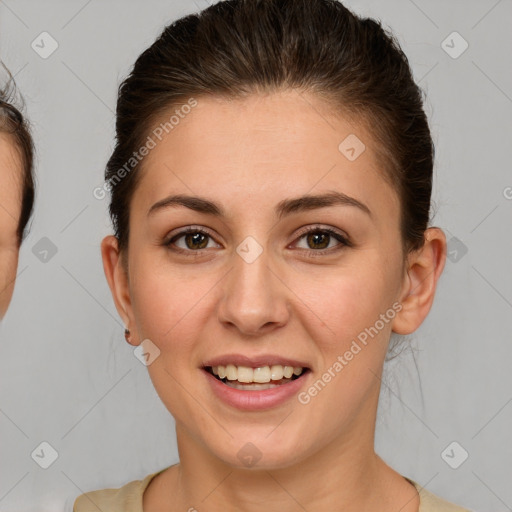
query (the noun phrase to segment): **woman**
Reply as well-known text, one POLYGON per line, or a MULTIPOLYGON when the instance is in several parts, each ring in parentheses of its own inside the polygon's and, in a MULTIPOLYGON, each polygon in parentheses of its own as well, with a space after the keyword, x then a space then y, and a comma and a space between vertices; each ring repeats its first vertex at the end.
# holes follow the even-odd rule
POLYGON ((391 333, 414 333, 429 312, 445 261, 446 241, 441 229, 428 226, 434 149, 420 94, 399 44, 372 19, 360 19, 334 0, 229 0, 173 23, 138 59, 130 75, 120 87, 117 111, 117 144, 107 166, 106 183, 112 194, 110 209, 116 234, 102 240, 103 267, 118 311, 126 326, 125 336, 147 366, 156 391, 175 419, 180 462, 121 488, 90 492, 76 499, 74 511, 280 510, 367 510, 417 512, 464 510, 430 493, 389 467, 374 451, 374 432, 382 371, 391 333))
POLYGON ((32 213, 34 198, 33 159, 34 148, 27 121, 12 102, 16 92, 13 79, 7 70, 9 81, 0 91, 0 321, 5 315, 13 293, 18 263, 19 252, 26 226, 32 213))

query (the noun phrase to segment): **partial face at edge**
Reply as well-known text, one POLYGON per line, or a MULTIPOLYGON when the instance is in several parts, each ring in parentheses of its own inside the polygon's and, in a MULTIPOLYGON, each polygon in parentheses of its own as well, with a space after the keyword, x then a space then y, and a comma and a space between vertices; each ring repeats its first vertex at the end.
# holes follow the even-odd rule
POLYGON ((17 232, 21 211, 21 160, 12 141, 9 136, 0 133, 0 320, 4 316, 10 302, 14 289, 18 261, 19 247, 17 232))
POLYGON ((271 354, 304 362, 310 370, 299 391, 307 391, 350 347, 359 334, 372 326, 404 295, 398 196, 383 177, 368 134, 343 118, 330 116, 325 106, 292 92, 231 102, 215 98, 198 98, 198 106, 146 156, 142 178, 131 204, 127 278, 107 240, 103 241, 103 258, 119 312, 132 333, 134 345, 148 338, 161 353, 148 368, 158 394, 176 420, 178 428, 228 464, 241 465, 236 453, 250 441, 264 454, 259 467, 279 467, 318 452, 340 437, 371 443, 382 367, 393 323, 388 322, 308 405, 301 404, 295 396, 274 407, 248 412, 227 404, 214 393, 202 367, 206 361, 231 353, 252 357, 271 354), (276 208, 288 199, 335 192, 349 196, 367 208, 346 204, 276 213, 276 208), (175 194, 205 198, 219 206, 224 216, 201 213, 180 205, 150 209, 175 194), (366 150, 352 162, 337 147, 352 133, 366 145, 366 150), (249 263, 237 249, 248 236, 254 239, 251 251, 263 251, 249 263), (205 233, 182 233, 188 227, 205 233))

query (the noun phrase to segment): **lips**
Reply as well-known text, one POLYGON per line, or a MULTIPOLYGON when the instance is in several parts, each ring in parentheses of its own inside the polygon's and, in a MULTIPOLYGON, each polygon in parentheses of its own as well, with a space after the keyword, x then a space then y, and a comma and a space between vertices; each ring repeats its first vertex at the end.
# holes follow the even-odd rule
POLYGON ((227 354, 225 355, 216 357, 208 360, 203 363, 203 367, 227 366, 229 364, 246 367, 255 368, 266 366, 278 365, 296 367, 309 368, 309 364, 303 361, 272 354, 267 354, 250 357, 240 354, 227 354))
POLYGON ((298 393, 308 379, 311 370, 304 361, 270 354, 250 357, 239 354, 230 354, 207 360, 201 368, 213 392, 224 402, 239 409, 250 410, 260 410, 278 406, 298 393))
POLYGON ((201 372, 204 376, 207 384, 213 394, 225 404, 240 410, 249 411, 261 411, 280 406, 293 398, 308 384, 312 372, 308 369, 302 372, 301 376, 294 376, 294 378, 284 378, 278 381, 272 381, 265 383, 242 383, 237 380, 235 381, 221 380, 205 367, 201 372))

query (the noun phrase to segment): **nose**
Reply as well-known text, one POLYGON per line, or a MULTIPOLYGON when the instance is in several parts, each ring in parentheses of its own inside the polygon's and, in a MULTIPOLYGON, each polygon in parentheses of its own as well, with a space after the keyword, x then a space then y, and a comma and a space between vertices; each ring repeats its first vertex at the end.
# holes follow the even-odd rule
POLYGON ((287 295, 288 288, 284 285, 278 273, 270 267, 268 251, 264 250, 255 261, 249 262, 243 259, 238 253, 234 252, 233 257, 233 267, 224 280, 221 300, 218 311, 219 321, 229 329, 236 329, 239 333, 252 336, 267 333, 286 324, 289 318, 289 303, 287 295))

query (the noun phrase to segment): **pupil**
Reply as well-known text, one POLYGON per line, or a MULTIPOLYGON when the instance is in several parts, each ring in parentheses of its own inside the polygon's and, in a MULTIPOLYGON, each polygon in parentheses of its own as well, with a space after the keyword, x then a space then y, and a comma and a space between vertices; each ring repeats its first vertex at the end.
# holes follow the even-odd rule
POLYGON ((188 247, 192 249, 199 249, 203 248, 208 244, 206 243, 205 242, 206 238, 204 234, 200 233, 196 233, 192 234, 187 234, 186 237, 186 242, 188 247), (201 237, 203 240, 203 242, 199 247, 195 244, 199 244, 201 242, 201 237))
POLYGON ((319 247, 322 249, 328 246, 328 241, 329 235, 325 233, 314 233, 308 235, 308 243, 312 242, 313 245, 320 244, 323 246, 319 247), (321 239, 323 239, 324 243, 322 244, 321 239))

